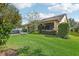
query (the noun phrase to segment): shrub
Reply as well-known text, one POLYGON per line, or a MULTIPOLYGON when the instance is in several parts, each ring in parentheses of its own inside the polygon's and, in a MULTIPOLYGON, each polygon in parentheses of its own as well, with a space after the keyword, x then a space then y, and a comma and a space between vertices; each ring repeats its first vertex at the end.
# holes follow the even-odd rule
POLYGON ((24 47, 17 50, 17 55, 24 56, 45 56, 42 52, 42 50, 37 48, 38 49, 31 50, 29 46, 25 47, 27 46, 24 47))
POLYGON ((38 32, 41 33, 42 33, 43 25, 41 23, 38 27, 38 32))
POLYGON ((79 28, 74 28, 75 32, 79 32, 79 28))
POLYGON ((27 32, 27 29, 23 28, 22 30, 23 32, 27 32))
POLYGON ((67 23, 61 23, 58 27, 58 36, 59 36, 63 38, 68 38, 69 28, 69 24, 67 23))
POLYGON ((30 56, 44 56, 46 55, 42 54, 42 50, 40 49, 34 49, 36 50, 32 50, 32 53, 31 51, 30 56))
POLYGON ((30 47, 29 46, 25 47, 27 46, 24 47, 17 50, 17 55, 24 55, 22 56, 27 55, 30 53, 28 51, 30 47))

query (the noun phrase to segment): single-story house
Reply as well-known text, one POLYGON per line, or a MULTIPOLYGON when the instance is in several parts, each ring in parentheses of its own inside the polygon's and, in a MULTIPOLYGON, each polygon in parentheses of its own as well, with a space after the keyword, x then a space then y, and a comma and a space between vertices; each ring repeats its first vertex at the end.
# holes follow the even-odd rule
MULTIPOLYGON (((59 15, 52 17, 47 18, 40 20, 41 22, 42 23, 38 24, 42 26, 42 32, 50 32, 50 33, 54 31, 57 32, 58 32, 58 25, 62 23, 67 23, 68 22, 67 15, 66 14, 62 14, 60 15, 59 15)), ((30 23, 31 24, 27 24, 26 27, 28 30, 28 31, 32 31, 31 28, 32 28, 32 24, 30 23)))

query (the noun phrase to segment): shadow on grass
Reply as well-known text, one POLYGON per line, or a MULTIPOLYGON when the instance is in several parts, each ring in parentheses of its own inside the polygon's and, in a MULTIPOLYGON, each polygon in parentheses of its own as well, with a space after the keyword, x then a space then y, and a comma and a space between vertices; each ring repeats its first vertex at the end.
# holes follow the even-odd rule
POLYGON ((57 37, 59 36, 55 35, 43 34, 47 37, 57 37))
POLYGON ((70 35, 79 36, 79 33, 77 32, 71 32, 69 33, 70 35))
POLYGON ((53 34, 55 35, 53 35, 49 34, 51 35, 47 34, 43 34, 47 37, 56 38, 65 39, 69 39, 71 37, 67 36, 63 37, 60 35, 53 34))

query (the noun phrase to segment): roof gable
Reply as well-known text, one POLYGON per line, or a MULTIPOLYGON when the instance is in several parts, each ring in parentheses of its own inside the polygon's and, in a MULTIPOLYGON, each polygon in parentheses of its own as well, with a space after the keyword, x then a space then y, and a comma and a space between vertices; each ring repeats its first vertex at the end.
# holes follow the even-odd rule
POLYGON ((61 21, 64 16, 66 16, 66 14, 61 14, 63 15, 60 15, 48 18, 42 19, 43 21, 47 21, 52 20, 61 21))

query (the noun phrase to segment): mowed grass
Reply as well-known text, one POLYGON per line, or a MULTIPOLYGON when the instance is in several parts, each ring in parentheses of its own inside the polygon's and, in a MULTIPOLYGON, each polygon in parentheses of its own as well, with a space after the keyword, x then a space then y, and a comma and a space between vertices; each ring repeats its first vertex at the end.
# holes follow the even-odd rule
POLYGON ((31 50, 37 49, 41 49, 43 54, 50 56, 79 56, 79 37, 78 36, 70 35, 68 36, 71 38, 67 39, 64 39, 53 36, 51 36, 40 34, 28 34, 24 35, 17 35, 11 36, 7 43, 8 48, 16 48, 14 49, 20 48, 25 46, 29 46, 31 50))

